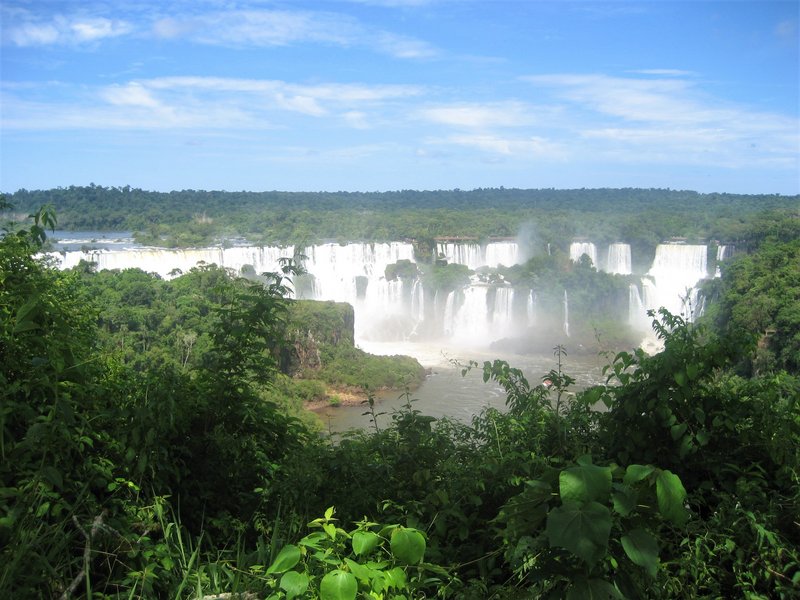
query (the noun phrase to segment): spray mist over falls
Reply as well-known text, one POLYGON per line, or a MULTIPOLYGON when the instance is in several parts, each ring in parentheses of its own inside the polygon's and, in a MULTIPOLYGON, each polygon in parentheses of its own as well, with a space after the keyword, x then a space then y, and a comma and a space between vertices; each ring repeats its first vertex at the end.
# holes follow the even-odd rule
MULTIPOLYGON (((547 332, 569 336, 573 325, 582 318, 574 307, 573 297, 580 299, 581 289, 553 288, 552 282, 539 280, 531 287, 513 286, 499 277, 488 282, 474 273, 465 284, 448 289, 431 287, 417 271, 391 279, 386 277, 387 267, 400 261, 423 268, 415 263, 414 248, 410 242, 321 244, 299 249, 292 247, 242 247, 175 250, 152 248, 53 253, 64 269, 75 266, 82 260, 96 263, 98 269, 139 268, 168 279, 199 264, 216 264, 238 273, 244 268, 257 274, 280 271, 280 258, 302 255, 301 263, 307 273, 295 281, 295 297, 346 302, 356 307, 356 340, 385 342, 441 339, 466 347, 485 347, 495 340, 522 335, 543 335, 547 332), (558 299, 546 304, 546 297, 558 299)), ((674 313, 693 317, 698 282, 708 276, 706 245, 662 244, 657 247, 651 268, 644 276, 625 285, 624 306, 618 307, 630 326, 644 333, 650 329, 646 311, 664 306, 674 313)), ((523 263, 525 254, 513 240, 494 241, 486 244, 451 240, 438 242, 435 250, 441 263, 466 265, 470 270, 523 263)), ((601 253, 593 242, 580 241, 570 245, 570 257, 577 262, 586 254, 594 264, 602 257, 600 269, 610 274, 627 275, 631 274, 631 247, 621 241, 601 248, 601 253)), ((726 256, 721 246, 717 257, 726 256)), ((601 301, 590 297, 587 302, 601 301)))

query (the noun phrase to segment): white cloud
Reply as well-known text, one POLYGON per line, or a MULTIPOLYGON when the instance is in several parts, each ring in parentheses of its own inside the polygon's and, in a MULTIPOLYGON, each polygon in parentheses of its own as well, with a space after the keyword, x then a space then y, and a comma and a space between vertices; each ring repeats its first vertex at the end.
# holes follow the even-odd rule
POLYGON ((63 44, 80 44, 91 43, 106 38, 122 36, 131 32, 134 28, 129 22, 122 20, 114 20, 101 17, 88 18, 84 17, 58 15, 47 21, 33 19, 28 12, 23 14, 20 23, 8 26, 6 30, 6 37, 13 45, 24 47, 63 44))
POLYGON ((231 10, 211 13, 199 16, 171 16, 156 20, 152 27, 153 34, 162 38, 188 38, 198 43, 232 47, 263 47, 310 43, 326 44, 343 47, 364 47, 402 59, 418 59, 435 57, 438 52, 433 46, 422 40, 382 30, 375 30, 354 18, 344 14, 320 11, 254 10, 231 10))
POLYGON ((565 118, 560 123, 562 137, 572 137, 574 143, 587 145, 585 152, 598 157, 608 156, 633 162, 654 162, 676 164, 706 164, 734 168, 753 163, 782 165, 797 160, 797 152, 800 145, 800 122, 795 118, 722 102, 700 91, 698 82, 680 78, 669 72, 670 78, 627 78, 602 75, 584 75, 564 74, 528 77, 524 79, 540 88, 549 89, 554 96, 564 102, 565 118))
POLYGON ((518 127, 535 123, 538 117, 537 113, 540 109, 520 102, 511 101, 482 104, 470 103, 444 105, 425 108, 419 111, 418 115, 421 119, 454 127, 484 129, 490 127, 518 127))
POLYGON ((430 138, 427 143, 433 145, 455 145, 476 148, 483 151, 501 155, 528 158, 535 157, 562 158, 565 150, 560 145, 542 137, 537 136, 510 138, 487 134, 478 134, 476 135, 454 135, 443 138, 430 138))
POLYGON ((342 115, 346 123, 350 126, 356 129, 361 129, 363 130, 371 128, 371 126, 368 121, 366 113, 359 111, 348 111, 342 115))
POLYGON ((207 77, 167 77, 139 80, 92 89, 65 86, 48 102, 26 100, 40 95, 41 86, 27 86, 20 83, 4 86, 2 126, 10 129, 111 128, 146 129, 153 128, 245 129, 270 127, 279 122, 286 128, 286 113, 319 119, 329 117, 331 123, 364 129, 368 127, 366 110, 382 111, 387 103, 422 93, 422 88, 401 85, 325 84, 312 85, 292 84, 285 81, 207 77))
POLYGON ((422 59, 433 58, 438 55, 438 50, 428 43, 420 40, 387 32, 380 32, 375 37, 375 47, 379 50, 396 58, 411 59, 422 59))
POLYGON ((692 76, 696 73, 690 71, 675 69, 641 69, 639 70, 628 71, 630 72, 639 74, 661 76, 672 77, 687 77, 692 76))
POLYGON ((155 99, 151 91, 150 91, 140 84, 136 82, 121 86, 117 85, 111 86, 101 91, 101 97, 113 105, 122 106, 136 106, 148 108, 161 108, 161 103, 155 99))

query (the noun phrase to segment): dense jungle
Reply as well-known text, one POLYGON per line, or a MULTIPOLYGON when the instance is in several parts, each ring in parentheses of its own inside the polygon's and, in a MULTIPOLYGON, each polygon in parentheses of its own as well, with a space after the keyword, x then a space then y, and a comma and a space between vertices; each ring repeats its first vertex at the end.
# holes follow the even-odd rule
MULTIPOLYGON (((382 599, 653 598, 797 598, 800 592, 800 218, 797 197, 708 195, 660 190, 490 190, 361 194, 235 194, 187 191, 163 195, 139 190, 90 187, 14 193, 2 200, 5 233, 0 241, 0 598, 382 599), (141 270, 97 271, 90 262, 61 271, 43 253, 55 228, 131 229, 140 241, 187 246, 238 235, 257 242, 286 243, 324 239, 431 239, 441 235, 485 237, 517 235, 522 222, 535 223, 536 236, 546 243, 589 234, 651 248, 666 236, 736 241, 738 254, 721 265, 721 277, 704 282, 705 315, 693 322, 660 309, 649 316, 663 349, 654 355, 629 346, 609 355, 603 383, 579 390, 561 362, 570 347, 555 346, 551 370, 532 378, 504 360, 462 363, 505 390, 506 410, 486 408, 467 423, 427 416, 415 408, 413 388, 426 374, 413 359, 368 356, 353 346, 352 307, 290 299, 289 290, 300 273, 289 260, 280 271, 247 278, 208 264, 167 281, 141 270), (305 407, 334 389, 365 387, 372 428, 334 437, 327 435, 305 407), (369 389, 404 388, 405 407, 386 417, 369 389)), ((534 258, 523 269, 544 268, 534 258)))

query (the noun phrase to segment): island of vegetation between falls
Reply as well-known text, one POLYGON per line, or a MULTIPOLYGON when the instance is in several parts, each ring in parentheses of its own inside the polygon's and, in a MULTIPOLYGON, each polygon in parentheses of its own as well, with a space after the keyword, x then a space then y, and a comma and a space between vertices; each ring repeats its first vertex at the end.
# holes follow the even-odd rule
MULTIPOLYGON (((721 276, 703 284, 706 312, 695 323, 663 310, 652 312, 652 326, 664 349, 651 355, 631 347, 610 357, 601 382, 580 391, 562 363, 564 347, 556 346, 551 370, 534 380, 503 360, 464 364, 506 391, 506 410, 484 409, 468 423, 425 416, 411 403, 371 428, 335 438, 319 432, 296 406, 315 391, 285 391, 292 374, 309 369, 324 388, 327 364, 344 383, 359 382, 389 368, 352 358, 352 309, 345 305, 296 302, 286 298, 288 271, 247 279, 208 264, 167 282, 137 270, 98 272, 88 264, 60 271, 42 253, 58 214, 47 208, 32 208, 30 218, 6 224, 0 251, 0 597, 18 598, 379 599, 653 598, 797 598, 800 587, 800 213, 780 197, 771 212, 741 211, 735 237, 742 252, 722 265, 721 276)), ((398 381, 421 376, 418 365, 395 362, 398 381)), ((3 202, 7 215, 20 210, 3 202)))

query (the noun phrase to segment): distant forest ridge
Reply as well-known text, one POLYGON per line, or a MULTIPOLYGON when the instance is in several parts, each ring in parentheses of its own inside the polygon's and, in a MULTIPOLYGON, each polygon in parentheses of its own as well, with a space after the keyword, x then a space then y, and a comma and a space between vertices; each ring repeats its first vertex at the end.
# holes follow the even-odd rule
POLYGON ((236 192, 191 190, 156 192, 126 187, 106 187, 94 185, 41 190, 22 190, 6 195, 13 216, 24 216, 47 203, 55 208, 61 230, 134 231, 138 242, 175 247, 205 245, 230 237, 243 237, 256 244, 308 244, 323 241, 387 241, 403 239, 430 240, 439 237, 485 238, 517 236, 562 247, 574 238, 586 238, 599 243, 625 240, 632 245, 650 247, 666 238, 683 237, 690 241, 714 239, 729 243, 740 239, 752 221, 767 213, 796 216, 800 210, 800 197, 771 194, 751 195, 637 188, 569 189, 529 189, 485 188, 469 190, 366 192, 236 192))

